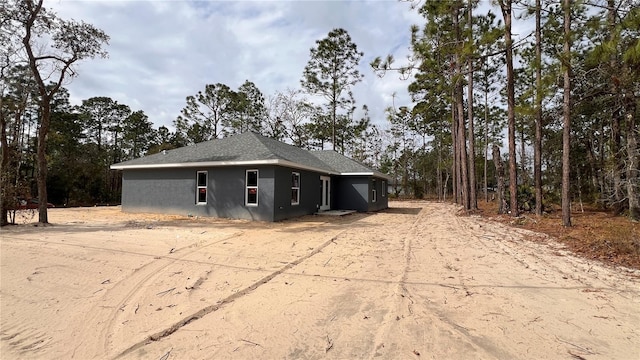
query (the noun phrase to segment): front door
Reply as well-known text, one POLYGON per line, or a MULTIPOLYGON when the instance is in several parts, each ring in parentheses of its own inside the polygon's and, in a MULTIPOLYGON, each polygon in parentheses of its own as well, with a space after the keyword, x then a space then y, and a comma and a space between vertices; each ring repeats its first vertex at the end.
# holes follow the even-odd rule
POLYGON ((320 176, 320 193, 321 197, 320 206, 319 210, 321 211, 330 210, 330 204, 331 190, 330 177, 324 176, 320 176))

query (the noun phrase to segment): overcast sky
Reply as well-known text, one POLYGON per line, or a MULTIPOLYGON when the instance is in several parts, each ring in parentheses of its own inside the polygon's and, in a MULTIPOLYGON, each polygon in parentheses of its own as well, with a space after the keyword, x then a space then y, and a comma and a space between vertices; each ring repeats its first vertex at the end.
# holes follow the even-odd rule
POLYGON ((410 82, 400 80, 398 74, 390 73, 379 79, 368 64, 376 57, 391 54, 401 62, 409 53, 410 25, 422 23, 421 18, 407 3, 393 0, 347 1, 198 1, 90 0, 83 1, 51 0, 44 3, 65 19, 83 20, 105 31, 110 36, 109 59, 84 60, 78 67, 79 76, 66 86, 70 90, 72 104, 79 104, 81 100, 96 96, 107 96, 136 110, 143 110, 157 127, 164 125, 173 129, 172 123, 185 105, 185 97, 196 93, 207 84, 223 83, 236 90, 245 80, 253 81, 266 97, 289 88, 298 89, 304 68, 309 59, 311 47, 335 28, 345 28, 364 55, 360 64, 360 72, 366 76, 354 89, 357 107, 368 104, 372 121, 384 124, 384 109, 392 104, 392 94, 396 93, 395 107, 408 104, 410 99, 406 89, 410 82))

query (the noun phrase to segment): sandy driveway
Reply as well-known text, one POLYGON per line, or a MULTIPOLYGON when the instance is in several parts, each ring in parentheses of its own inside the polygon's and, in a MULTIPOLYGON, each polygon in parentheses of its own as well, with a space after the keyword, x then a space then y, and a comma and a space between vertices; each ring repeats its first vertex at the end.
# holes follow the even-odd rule
POLYGON ((2 229, 0 248, 0 358, 87 359, 91 358, 172 359, 380 358, 387 359, 497 358, 506 359, 640 359, 640 272, 609 268, 565 254, 559 246, 545 246, 525 239, 537 235, 470 217, 456 217, 453 205, 423 202, 393 203, 388 211, 339 217, 310 216, 280 223, 253 223, 241 221, 121 214, 118 208, 51 209, 51 227, 18 226, 2 229))

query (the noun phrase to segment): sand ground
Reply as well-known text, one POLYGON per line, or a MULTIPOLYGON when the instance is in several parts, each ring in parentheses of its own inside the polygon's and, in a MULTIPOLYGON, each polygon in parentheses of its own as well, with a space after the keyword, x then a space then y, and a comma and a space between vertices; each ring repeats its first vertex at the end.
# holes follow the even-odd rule
POLYGON ((121 213, 119 208, 50 209, 50 227, 23 225, 3 228, 0 241, 0 358, 5 359, 281 359, 351 359, 358 358, 411 359, 640 359, 640 272, 622 268, 613 269, 570 255, 552 240, 545 244, 528 240, 541 235, 472 217, 458 217, 454 205, 428 202, 390 202, 391 208, 383 212, 339 217, 309 216, 278 223, 269 223, 121 213))

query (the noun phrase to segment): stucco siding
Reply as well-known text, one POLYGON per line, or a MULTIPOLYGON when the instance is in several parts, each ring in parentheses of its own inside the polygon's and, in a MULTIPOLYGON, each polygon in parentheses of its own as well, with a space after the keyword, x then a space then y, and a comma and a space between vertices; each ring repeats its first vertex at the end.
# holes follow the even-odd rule
MULTIPOLYGON (((319 209, 321 198, 321 173, 280 166, 262 166, 252 167, 233 166, 227 167, 150 169, 123 170, 122 210, 126 212, 145 212, 269 221, 276 221, 315 213, 319 209), (246 170, 258 170, 258 206, 246 205, 246 170), (207 171, 207 204, 197 204, 197 171, 207 171), (300 173, 299 204, 292 204, 292 172, 300 173)), ((375 184, 377 195, 377 202, 372 202, 372 196, 374 183, 371 176, 331 176, 331 209, 356 210, 360 212, 377 211, 388 207, 388 197, 382 194, 383 179, 376 178, 375 184)))
POLYGON ((355 210, 361 212, 376 211, 388 208, 388 196, 382 196, 382 185, 383 179, 375 178, 376 202, 373 201, 373 194, 374 182, 372 176, 345 176, 335 178, 334 181, 336 183, 334 201, 334 209, 355 210))
POLYGON ((347 177, 336 177, 332 179, 334 192, 333 200, 334 200, 332 208, 336 209, 351 210, 356 210, 360 212, 365 212, 369 211, 368 199, 369 183, 369 177, 363 176, 349 176, 347 177))
POLYGON ((122 210, 128 212, 147 212, 202 216, 222 217, 255 220, 274 221, 273 213, 274 195, 274 172, 273 167, 253 167, 249 168, 241 167, 208 168, 124 170, 123 177, 122 210), (258 189, 258 206, 245 206, 245 171, 251 169, 259 170, 258 189), (207 188, 207 204, 196 204, 196 177, 197 171, 207 171, 208 175, 207 188))
POLYGON ((320 185, 320 175, 319 173, 284 167, 274 167, 275 175, 275 192, 274 221, 316 213, 318 208, 320 199, 319 189, 320 185), (300 173, 299 200, 299 204, 295 205, 291 204, 292 192, 292 172, 300 173))
POLYGON ((133 170, 123 171, 122 190, 122 209, 126 212, 154 212, 184 214, 195 209, 195 184, 196 178, 195 171, 187 171, 183 169, 181 170, 133 170))
POLYGON ((377 211, 388 208, 388 194, 386 194, 386 189, 383 190, 383 182, 386 183, 386 180, 379 178, 369 178, 370 183, 369 200, 369 211, 377 211), (374 187, 376 191, 376 200, 377 201, 373 202, 373 191, 374 187))

